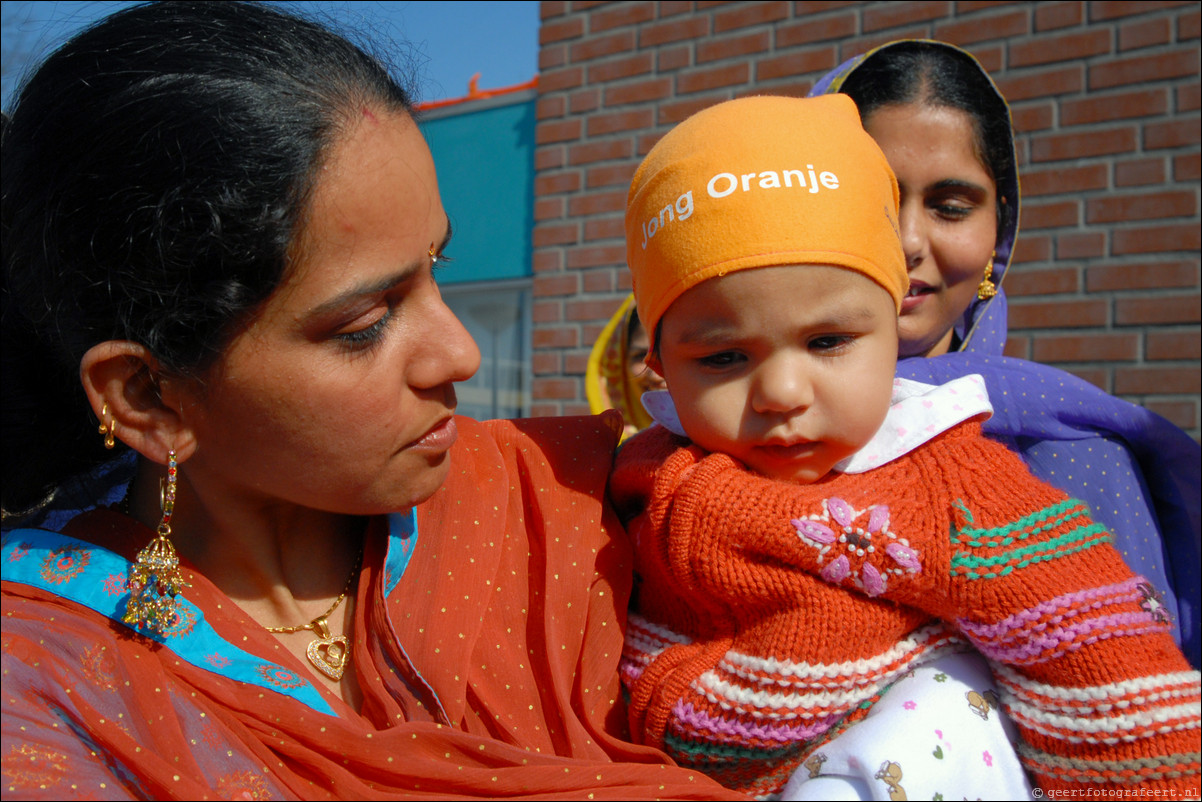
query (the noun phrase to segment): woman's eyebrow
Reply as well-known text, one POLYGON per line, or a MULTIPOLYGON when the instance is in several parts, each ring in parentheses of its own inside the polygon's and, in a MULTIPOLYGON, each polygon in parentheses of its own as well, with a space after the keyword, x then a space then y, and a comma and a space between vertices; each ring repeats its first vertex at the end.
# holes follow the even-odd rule
POLYGON ((966 189, 983 193, 989 190, 985 187, 975 183, 959 179, 943 179, 931 185, 931 190, 958 189, 966 189))
MULTIPOLYGON (((348 289, 313 308, 307 317, 316 318, 332 313, 360 298, 373 296, 386 292, 410 279, 426 265, 426 259, 430 258, 428 254, 423 255, 394 273, 372 282, 367 282, 348 289)), ((448 246, 452 236, 451 223, 448 218, 444 235, 434 252, 439 253, 448 246)))

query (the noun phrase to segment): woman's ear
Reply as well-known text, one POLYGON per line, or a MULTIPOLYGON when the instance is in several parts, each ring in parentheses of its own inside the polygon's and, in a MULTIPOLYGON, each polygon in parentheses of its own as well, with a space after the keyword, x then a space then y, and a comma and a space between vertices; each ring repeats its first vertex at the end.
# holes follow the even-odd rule
POLYGON ((175 450, 181 463, 195 450, 195 437, 183 416, 181 399, 172 397, 178 393, 164 392, 169 381, 162 377, 159 363, 146 347, 132 341, 105 341, 90 348, 81 359, 81 381, 94 413, 103 425, 109 427, 113 435, 141 455, 161 464, 166 464, 169 451, 175 450))

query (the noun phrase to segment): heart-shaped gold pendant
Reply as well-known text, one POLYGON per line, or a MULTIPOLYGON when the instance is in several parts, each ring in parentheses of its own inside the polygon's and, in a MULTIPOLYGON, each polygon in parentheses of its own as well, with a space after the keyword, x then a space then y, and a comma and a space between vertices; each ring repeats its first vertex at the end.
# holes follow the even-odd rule
POLYGON ((344 636, 318 638, 311 641, 307 648, 306 655, 312 665, 332 680, 338 681, 342 677, 349 659, 348 639, 344 636))

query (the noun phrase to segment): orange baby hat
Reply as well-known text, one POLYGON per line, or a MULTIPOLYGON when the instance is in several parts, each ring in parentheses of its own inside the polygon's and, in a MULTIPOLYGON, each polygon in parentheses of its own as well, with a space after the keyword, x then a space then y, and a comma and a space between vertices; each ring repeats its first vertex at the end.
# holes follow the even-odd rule
POLYGON ((803 99, 767 96, 750 97, 721 103, 689 117, 657 142, 635 173, 630 190, 625 221, 627 252, 640 316, 652 337, 663 314, 686 290, 710 278, 745 269, 802 264, 834 265, 857 271, 886 288, 899 308, 909 284, 897 223, 899 189, 881 149, 863 129, 854 101, 841 94, 803 99))

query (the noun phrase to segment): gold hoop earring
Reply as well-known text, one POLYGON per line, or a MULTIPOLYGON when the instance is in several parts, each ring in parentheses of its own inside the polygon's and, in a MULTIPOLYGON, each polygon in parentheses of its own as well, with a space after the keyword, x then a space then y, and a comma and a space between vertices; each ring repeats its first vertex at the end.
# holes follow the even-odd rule
POLYGON ((105 435, 104 444, 107 449, 112 449, 115 445, 115 437, 116 423, 115 418, 111 418, 106 425, 105 419, 108 415, 108 408, 107 403, 103 403, 102 408, 98 433, 105 435))
POLYGON ((179 622, 177 595, 184 588, 189 586, 180 573, 178 556, 169 538, 172 531, 170 524, 174 511, 178 465, 175 451, 171 450, 168 455, 167 481, 160 480, 160 503, 162 514, 155 539, 139 552, 126 585, 130 592, 123 621, 136 627, 148 629, 155 634, 161 635, 179 622))
POLYGON ((977 290, 977 297, 981 300, 986 300, 995 296, 997 292, 996 286, 992 280, 993 268, 993 260, 996 255, 996 252, 991 256, 985 268, 983 279, 979 284, 977 290))

